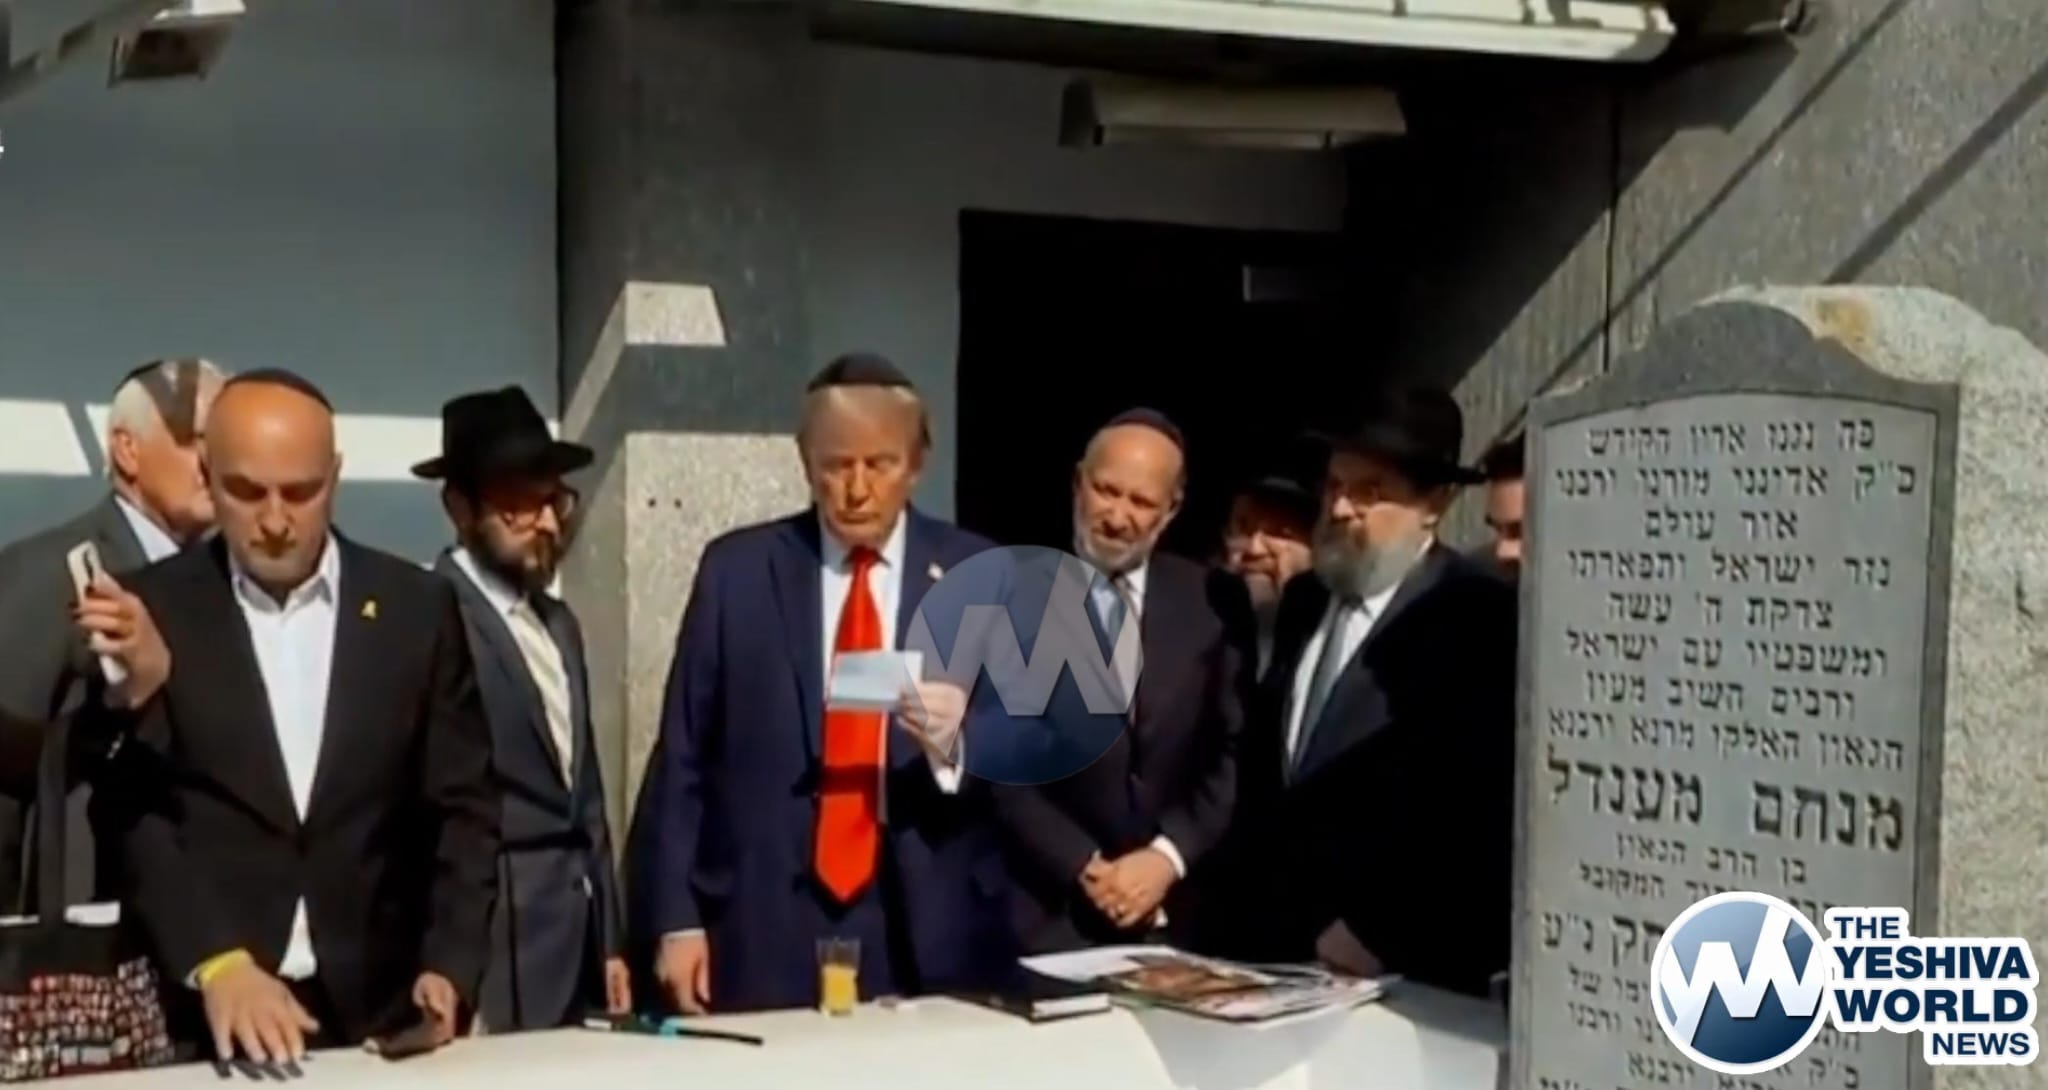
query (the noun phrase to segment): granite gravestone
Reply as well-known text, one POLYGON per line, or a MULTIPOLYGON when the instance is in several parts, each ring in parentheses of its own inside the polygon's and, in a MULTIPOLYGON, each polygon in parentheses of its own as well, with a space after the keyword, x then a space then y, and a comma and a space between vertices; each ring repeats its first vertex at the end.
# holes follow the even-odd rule
POLYGON ((1931 1083, 1917 1036, 1836 1034, 1830 1027, 1790 1065, 1754 1076, 1719 1076, 1686 1060, 1665 1038, 1649 1001, 1649 966, 1664 925, 1701 897, 1731 889, 1775 893, 1817 922, 1831 905, 1907 906, 1917 934, 1934 933, 1940 899, 1942 778, 1959 385, 1887 375, 1777 304, 1744 301, 1709 304, 1680 317, 1602 380, 1531 407, 1529 433, 1529 551, 1525 562, 1512 1086, 1517 1090, 1606 1090, 1663 1087, 1907 1090, 1931 1083))

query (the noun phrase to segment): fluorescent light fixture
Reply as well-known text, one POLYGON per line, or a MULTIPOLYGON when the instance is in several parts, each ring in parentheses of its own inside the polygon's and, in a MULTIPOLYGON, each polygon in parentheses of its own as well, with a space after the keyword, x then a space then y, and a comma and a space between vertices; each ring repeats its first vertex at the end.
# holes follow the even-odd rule
POLYGON ((109 84, 189 78, 203 78, 219 59, 236 24, 246 10, 242 0, 183 0, 160 11, 154 18, 116 40, 112 53, 109 84))
POLYGON ((1272 87, 1234 87, 1110 77, 1077 80, 1068 86, 1063 99, 1062 143, 1071 146, 1131 144, 1177 144, 1293 150, 1322 150, 1405 132, 1405 121, 1394 93, 1379 87, 1300 88, 1272 87))
POLYGON ((872 3, 1205 33, 1599 61, 1647 61, 1661 54, 1672 41, 1676 30, 1664 3, 1651 0, 866 0, 872 3))

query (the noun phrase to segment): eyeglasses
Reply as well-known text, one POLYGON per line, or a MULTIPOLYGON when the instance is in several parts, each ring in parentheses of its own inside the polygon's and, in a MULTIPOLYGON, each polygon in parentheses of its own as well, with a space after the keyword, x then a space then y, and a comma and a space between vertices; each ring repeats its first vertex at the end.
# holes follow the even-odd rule
POLYGON ((528 489, 488 493, 485 497, 486 504, 506 523, 519 527, 528 527, 538 522, 543 512, 552 511, 559 525, 566 528, 580 505, 580 493, 565 484, 544 490, 528 489))

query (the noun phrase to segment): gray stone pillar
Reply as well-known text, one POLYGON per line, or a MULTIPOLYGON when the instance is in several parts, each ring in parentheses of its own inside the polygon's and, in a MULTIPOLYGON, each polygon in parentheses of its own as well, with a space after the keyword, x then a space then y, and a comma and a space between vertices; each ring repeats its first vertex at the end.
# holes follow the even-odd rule
POLYGON ((658 726, 662 691, 675 633, 699 553, 711 538, 735 526, 793 510, 805 497, 790 433, 802 379, 813 369, 802 308, 804 150, 810 101, 795 54, 805 43, 800 28, 782 11, 697 9, 695 5, 588 0, 563 5, 558 32, 563 434, 594 447, 600 456, 585 480, 586 518, 565 564, 563 590, 583 620, 589 645, 593 712, 614 825, 621 838, 658 726))

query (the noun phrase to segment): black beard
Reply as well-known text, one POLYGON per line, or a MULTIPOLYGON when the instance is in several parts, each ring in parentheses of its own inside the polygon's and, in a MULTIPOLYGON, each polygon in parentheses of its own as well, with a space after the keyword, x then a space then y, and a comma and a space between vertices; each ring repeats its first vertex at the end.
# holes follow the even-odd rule
POLYGON ((553 579, 553 564, 528 565, 523 557, 510 555, 477 533, 466 545, 472 555, 483 569, 523 594, 534 594, 544 591, 553 579))

